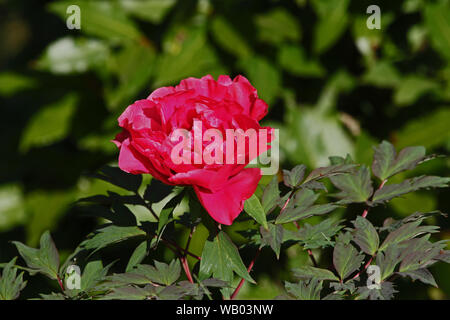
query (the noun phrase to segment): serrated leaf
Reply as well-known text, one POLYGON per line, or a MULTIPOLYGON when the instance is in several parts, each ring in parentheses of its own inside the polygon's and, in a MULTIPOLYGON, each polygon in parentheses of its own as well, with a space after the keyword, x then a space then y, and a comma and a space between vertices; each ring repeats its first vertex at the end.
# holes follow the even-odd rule
POLYGON ((356 173, 352 174, 343 174, 336 176, 329 177, 334 186, 342 191, 335 195, 341 199, 343 199, 338 202, 344 204, 348 203, 357 202, 363 202, 367 201, 372 194, 373 191, 372 182, 370 178, 370 172, 368 168, 363 165, 356 173))
POLYGON ((382 188, 376 191, 373 196, 372 200, 372 204, 374 205, 386 202, 394 198, 410 192, 416 191, 420 189, 437 188, 443 188, 447 187, 450 182, 450 178, 434 176, 420 176, 410 179, 405 179, 402 183, 398 184, 394 184, 386 185, 382 188))
POLYGON ((250 198, 245 201, 244 206, 244 210, 254 219, 266 229, 268 228, 266 216, 265 212, 258 198, 254 193, 250 198))
POLYGON ((318 224, 313 226, 307 223, 303 224, 305 225, 297 231, 293 232, 294 231, 284 230, 285 237, 283 241, 293 240, 295 241, 299 241, 302 246, 306 249, 311 249, 324 248, 330 246, 334 246, 334 241, 331 240, 333 236, 337 234, 343 227, 340 223, 342 221, 336 221, 333 219, 329 218, 324 220, 318 224))
POLYGON ((402 272, 401 272, 396 273, 404 277, 409 276, 413 281, 418 280, 419 280, 424 283, 427 284, 431 285, 437 288, 438 286, 433 276, 429 270, 425 268, 421 268, 423 269, 412 270, 414 271, 402 272))
POLYGON ((275 175, 269 183, 264 189, 261 199, 261 204, 263 208, 265 213, 268 214, 275 208, 278 202, 280 195, 277 176, 275 175))
POLYGON ((384 251, 388 246, 402 242, 416 237, 422 234, 428 233, 432 233, 436 232, 438 227, 432 226, 420 226, 423 220, 419 220, 414 222, 404 224, 403 226, 396 230, 390 233, 386 238, 381 245, 379 249, 380 251, 384 251))
MULTIPOLYGON (((256 283, 249 274, 239 254, 238 250, 229 237, 222 231, 215 236, 213 240, 207 240, 203 249, 200 265, 199 277, 201 281, 212 275, 216 278, 230 283, 233 279, 233 270, 241 277, 252 283, 256 283)), ((223 294, 227 297, 231 294, 231 290, 228 288, 222 290, 223 294)))
POLYGON ((400 248, 396 245, 390 245, 382 252, 378 252, 376 256, 376 265, 380 267, 380 271, 381 281, 383 281, 392 275, 398 263, 401 261, 400 256, 400 248))
POLYGON ((333 176, 341 174, 351 173, 354 168, 358 166, 357 165, 351 164, 342 164, 338 165, 333 165, 326 167, 320 167, 313 170, 307 177, 304 181, 303 184, 304 184, 310 181, 316 180, 333 176))
POLYGON ((334 210, 338 207, 334 204, 312 205, 316 200, 318 196, 312 190, 308 189, 302 189, 297 192, 292 202, 293 204, 289 204, 281 214, 277 218, 275 222, 277 224, 286 223, 295 221, 317 215, 322 215, 334 210))
MULTIPOLYGON (((131 256, 126 268, 126 272, 127 272, 131 271, 134 267, 142 262, 146 256, 148 251, 147 247, 152 245, 146 240, 139 244, 139 245, 133 252, 132 256, 131 256)), ((152 241, 150 242, 153 242, 153 238, 152 241)))
POLYGON ((91 237, 83 241, 80 246, 88 250, 93 250, 95 252, 107 246, 115 243, 120 242, 133 237, 144 236, 147 234, 137 226, 124 227, 112 225, 108 226, 97 230, 95 234, 91 237))
POLYGON ((0 300, 13 300, 18 298, 21 292, 25 287, 28 281, 23 281, 23 271, 18 276, 17 273, 18 269, 15 266, 15 264, 17 257, 15 257, 3 267, 3 270, 0 277, 0 300))
POLYGON ((294 277, 305 280, 308 279, 315 279, 320 281, 325 280, 330 280, 339 281, 339 278, 335 276, 332 272, 326 269, 323 269, 305 265, 299 268, 296 268, 292 270, 294 274, 294 277))
POLYGON ((111 293, 108 294, 101 298, 103 300, 143 300, 156 295, 156 291, 155 287, 149 285, 143 288, 135 286, 129 286, 114 288, 111 293))
POLYGON ((280 225, 275 225, 271 223, 270 222, 267 229, 260 227, 261 239, 261 245, 267 245, 271 247, 279 260, 281 245, 283 241, 284 228, 280 225))
POLYGON ((394 146, 387 141, 383 141, 379 146, 374 148, 374 160, 372 164, 372 170, 374 175, 382 180, 384 180, 402 171, 413 169, 425 156, 425 147, 407 147, 400 151, 397 156, 394 146))
POLYGON ((298 300, 320 300, 320 293, 322 289, 322 281, 315 279, 311 279, 307 281, 302 281, 295 283, 286 282, 285 285, 286 290, 298 300))
POLYGON ((298 186, 303 178, 305 173, 306 167, 307 166, 301 165, 297 165, 291 170, 283 170, 283 176, 284 184, 290 188, 294 188, 298 186))
POLYGON ((359 287, 357 292, 358 296, 357 298, 358 300, 362 299, 379 300, 389 300, 393 299, 395 293, 399 291, 395 290, 394 284, 390 282, 385 281, 380 284, 380 289, 375 289, 377 288, 370 289, 366 286, 359 287))
POLYGON ((59 259, 59 255, 55 245, 48 231, 47 231, 40 237, 40 249, 31 248, 17 241, 13 241, 13 244, 15 244, 19 253, 26 263, 29 268, 35 272, 41 273, 54 280, 58 279, 59 266, 60 262, 59 259))
POLYGON ((103 264, 101 260, 96 260, 94 261, 90 261, 85 267, 82 274, 81 279, 81 290, 87 292, 93 288, 94 288, 96 284, 103 280, 106 276, 109 270, 114 263, 114 262, 103 268, 103 264))
POLYGON ((350 244, 344 244, 341 242, 337 242, 333 252, 333 264, 335 268, 338 273, 341 280, 343 280, 347 277, 354 272, 359 269, 364 260, 364 256, 358 253, 354 246, 350 244))
POLYGON ((358 216, 356 220, 353 222, 355 227, 355 231, 353 235, 353 241, 360 247, 362 251, 372 256, 375 254, 378 249, 379 243, 379 237, 377 232, 375 228, 370 221, 365 218, 358 216))
POLYGON ((174 283, 180 277, 181 269, 180 264, 178 260, 173 260, 169 265, 155 260, 154 262, 155 266, 145 265, 138 265, 133 272, 142 275, 146 277, 151 281, 160 284, 166 285, 170 285, 174 283))

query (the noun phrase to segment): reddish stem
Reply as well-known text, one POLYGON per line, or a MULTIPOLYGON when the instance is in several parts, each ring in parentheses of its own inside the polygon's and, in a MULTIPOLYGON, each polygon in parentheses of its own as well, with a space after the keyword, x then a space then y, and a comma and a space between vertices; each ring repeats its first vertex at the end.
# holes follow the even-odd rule
MULTIPOLYGON (((383 188, 383 187, 387 181, 387 179, 384 179, 381 183, 377 190, 375 191, 377 191, 383 188)), ((368 214, 369 208, 367 208, 363 211, 362 216, 364 218, 366 218, 368 214)), ((373 198, 373 195, 372 196, 373 198)))
POLYGON ((64 287, 63 283, 60 277, 59 276, 58 274, 57 276, 57 280, 60 287, 63 292, 64 292, 65 288, 64 290, 64 287))
POLYGON ((364 270, 359 271, 352 279, 353 280, 359 277, 363 271, 365 271, 369 266, 373 260, 373 255, 365 265, 363 269, 364 270))
POLYGON ((181 262, 182 262, 183 268, 190 283, 194 283, 189 267, 189 265, 186 257, 188 252, 189 247, 193 234, 195 231, 195 226, 193 226, 190 231, 186 246, 183 254, 180 258, 181 262))
MULTIPOLYGON (((230 298, 232 300, 236 297, 239 292, 245 281, 245 280, 246 279, 242 278, 239 283, 238 285, 232 294, 230 298)), ((249 273, 251 272, 255 262, 259 255, 261 251, 261 247, 260 249, 259 247, 253 259, 249 265, 247 269, 248 274, 249 273)))

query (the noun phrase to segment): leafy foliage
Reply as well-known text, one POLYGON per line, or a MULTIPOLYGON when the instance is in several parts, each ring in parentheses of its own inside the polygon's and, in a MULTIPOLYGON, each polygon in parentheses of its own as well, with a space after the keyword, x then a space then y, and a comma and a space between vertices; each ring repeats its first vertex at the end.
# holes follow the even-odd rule
MULTIPOLYGON (((0 228, 2 235, 25 243, 14 242, 23 260, 12 260, 10 243, 0 243, 1 268, 0 297, 16 298, 29 278, 27 273, 47 276, 52 291, 61 279, 64 289, 39 296, 44 299, 200 299, 232 294, 234 281, 244 276, 265 285, 261 270, 246 272, 255 251, 274 251, 259 258, 273 265, 264 298, 272 297, 289 268, 317 268, 303 261, 306 255, 318 259, 317 269, 330 271, 336 278, 320 280, 306 277, 307 270, 296 284, 289 279, 289 298, 354 299, 381 299, 397 297, 396 281, 420 281, 441 288, 427 293, 448 294, 448 271, 440 262, 450 262, 445 240, 449 223, 433 211, 448 205, 446 191, 426 191, 449 186, 447 158, 420 164, 435 156, 425 156, 425 146, 429 152, 446 153, 450 150, 449 2, 445 0, 423 1, 378 1, 382 11, 380 31, 367 29, 366 2, 345 0, 277 1, 199 1, 181 0, 53 1, 46 6, 5 0, 0 5, 8 15, 1 21, 0 94, 2 105, 1 132, 3 144, 0 195, 0 228), (282 172, 267 180, 265 176, 235 225, 218 230, 188 190, 171 188, 145 176, 125 174, 116 167, 102 166, 116 158, 116 149, 110 141, 115 135, 118 114, 131 102, 160 86, 173 85, 187 76, 202 76, 206 74, 245 74, 269 104, 267 124, 280 129, 282 172), (214 271, 224 279, 202 279, 198 273, 205 249, 226 246, 226 254, 217 261, 225 262, 214 271), (174 268, 182 266, 179 278, 170 284, 162 284, 136 273, 138 269, 157 268, 154 261, 163 261, 174 268), (64 287, 67 266, 73 264, 82 266, 82 289, 72 291, 64 287), (81 6, 82 27, 80 31, 66 29, 67 6, 73 4, 81 6), (381 289, 368 290, 365 286, 367 264, 381 267, 381 289), (328 259, 336 249, 354 256, 359 268, 339 257, 339 273, 328 259), (47 230, 51 231, 61 250, 57 252, 47 230), (191 230, 194 234, 187 254, 185 250, 191 230), (192 283, 185 274, 186 265, 193 273, 192 283), (388 138, 392 143, 384 141, 372 151, 371 145, 388 138), (221 233, 222 243, 212 239, 221 233)), ((238 297, 254 298, 256 290, 246 284, 238 297)), ((411 286, 400 294, 409 298, 411 286)), ((219 253, 211 252, 209 264, 219 253)))

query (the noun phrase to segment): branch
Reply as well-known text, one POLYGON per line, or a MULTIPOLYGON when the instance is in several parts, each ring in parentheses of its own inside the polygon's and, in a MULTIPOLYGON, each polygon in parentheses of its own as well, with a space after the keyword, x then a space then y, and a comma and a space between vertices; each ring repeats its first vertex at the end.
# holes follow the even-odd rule
MULTIPOLYGON (((375 192, 381 190, 387 181, 387 179, 384 179, 381 183, 377 190, 373 193, 372 197, 371 198, 372 200, 374 193, 375 195, 375 192)), ((366 218, 369 210, 368 206, 363 212, 362 215, 363 218, 366 218)))

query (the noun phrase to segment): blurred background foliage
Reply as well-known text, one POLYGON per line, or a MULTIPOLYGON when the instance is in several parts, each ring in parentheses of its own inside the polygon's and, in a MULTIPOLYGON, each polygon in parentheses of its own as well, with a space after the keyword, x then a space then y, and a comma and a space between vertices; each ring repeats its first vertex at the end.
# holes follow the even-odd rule
MULTIPOLYGON (((264 123, 280 129, 282 168, 288 168, 303 162, 310 168, 328 164, 328 156, 350 154, 358 162, 370 164, 373 152, 372 145, 386 138, 399 148, 411 145, 424 145, 429 153, 449 154, 450 145, 450 0, 365 1, 331 0, 94 0, 46 1, 0 0, 0 139, 2 143, 0 164, 0 263, 18 254, 8 241, 17 239, 35 247, 43 230, 50 229, 60 250, 68 254, 99 223, 96 219, 86 218, 73 201, 81 197, 121 190, 90 176, 103 165, 116 162, 118 151, 110 141, 118 131, 117 118, 130 103, 146 96, 157 87, 171 85, 188 76, 243 74, 250 80, 271 107, 264 123), (70 30, 66 27, 67 7, 76 3, 81 9, 81 30, 70 30), (373 4, 381 7, 381 30, 369 30, 366 25, 368 6, 373 4)), ((281 292, 281 281, 287 279, 289 269, 307 261, 307 254, 291 247, 277 262, 271 251, 263 252, 256 264, 254 274, 260 286, 245 285, 238 298, 272 298, 281 292)), ((416 211, 440 210, 449 212, 449 190, 415 192, 371 213, 374 222, 379 224, 388 216, 398 218, 416 211)), ((450 266, 442 264, 431 268, 441 288, 431 289, 417 283, 400 286, 399 298, 423 298, 444 299, 450 297, 450 266)), ((420 166, 416 171, 448 177, 450 163, 447 157, 420 166)), ((121 245, 102 254, 114 257, 130 255, 134 247, 121 245)), ((200 253, 207 232, 198 230, 190 247, 200 253)), ((352 219, 363 210, 356 206, 339 214, 352 219)), ((441 218, 442 238, 450 238, 450 223, 441 218)), ((245 224, 229 228, 235 242, 244 241, 234 229, 245 229, 245 224)), ((34 296, 37 288, 30 285, 23 295, 34 296)), ((243 250, 243 258, 247 264, 254 253, 243 250)), ((172 253, 163 251, 156 254, 167 258, 172 253)))

